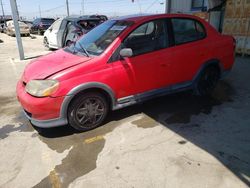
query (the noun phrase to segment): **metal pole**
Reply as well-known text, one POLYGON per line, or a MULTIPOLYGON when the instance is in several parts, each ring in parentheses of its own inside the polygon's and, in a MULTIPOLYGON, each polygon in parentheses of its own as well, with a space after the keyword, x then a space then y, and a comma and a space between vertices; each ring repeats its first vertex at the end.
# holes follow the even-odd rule
POLYGON ((165 13, 169 13, 167 14, 171 13, 171 5, 172 1, 170 0, 166 0, 165 5, 165 13))
POLYGON ((11 9, 12 13, 13 23, 14 21, 15 33, 16 39, 19 52, 19 54, 20 60, 24 60, 24 54, 22 42, 20 32, 19 26, 18 19, 17 11, 16 0, 10 0, 11 9))
POLYGON ((86 14, 84 12, 84 0, 82 0, 82 15, 86 14))
POLYGON ((6 27, 6 23, 4 10, 2 0, 1 1, 2 12, 3 16, 4 24, 6 27))
POLYGON ((39 11, 40 19, 42 17, 41 14, 41 9, 39 4, 39 11))
POLYGON ((18 20, 20 20, 20 18, 19 15, 20 17, 18 7, 16 1, 16 0, 15 1, 15 3, 17 15, 18 20))
POLYGON ((66 0, 67 13, 67 16, 69 16, 69 7, 68 0, 66 0))

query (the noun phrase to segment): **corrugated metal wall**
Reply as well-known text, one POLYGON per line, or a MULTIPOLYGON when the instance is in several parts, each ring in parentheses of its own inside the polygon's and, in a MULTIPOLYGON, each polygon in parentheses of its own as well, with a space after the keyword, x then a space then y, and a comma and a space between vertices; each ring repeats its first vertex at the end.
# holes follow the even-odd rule
POLYGON ((191 1, 193 0, 172 0, 171 11, 171 13, 178 13, 176 12, 185 13, 190 13, 191 11, 191 1))
POLYGON ((226 34, 233 35, 235 38, 237 42, 236 51, 237 53, 246 54, 250 55, 250 0, 236 0, 238 1, 232 0, 228 0, 226 6, 225 17, 223 27, 223 33, 226 34))

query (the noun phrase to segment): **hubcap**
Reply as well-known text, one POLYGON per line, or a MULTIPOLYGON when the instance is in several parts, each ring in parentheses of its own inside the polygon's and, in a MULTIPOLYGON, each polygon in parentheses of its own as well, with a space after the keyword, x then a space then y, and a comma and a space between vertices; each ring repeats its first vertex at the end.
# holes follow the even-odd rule
POLYGON ((93 126, 99 122, 102 118, 103 117, 105 112, 105 108, 103 103, 100 99, 96 98, 87 98, 80 104, 76 111, 76 118, 80 125, 89 127, 93 126))

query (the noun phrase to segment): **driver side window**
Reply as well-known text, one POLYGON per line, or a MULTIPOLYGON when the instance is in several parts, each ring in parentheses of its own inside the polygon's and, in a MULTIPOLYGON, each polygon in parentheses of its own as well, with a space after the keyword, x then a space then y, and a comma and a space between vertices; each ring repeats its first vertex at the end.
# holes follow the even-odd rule
POLYGON ((157 50, 168 47, 169 43, 168 42, 166 22, 165 20, 155 20, 146 23, 140 26, 130 33, 128 37, 123 41, 122 48, 131 48, 133 52, 133 56, 151 52, 157 50))

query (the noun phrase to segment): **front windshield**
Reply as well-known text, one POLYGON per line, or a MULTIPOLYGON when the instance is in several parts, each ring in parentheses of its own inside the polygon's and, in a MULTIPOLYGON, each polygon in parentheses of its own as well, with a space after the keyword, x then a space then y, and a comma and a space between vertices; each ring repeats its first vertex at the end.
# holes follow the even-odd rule
POLYGON ((107 47, 128 27, 132 25, 132 22, 124 21, 109 20, 96 27, 75 43, 70 46, 70 47, 64 49, 67 51, 74 53, 81 53, 87 55, 87 56, 92 55, 97 56, 104 52, 107 47))

